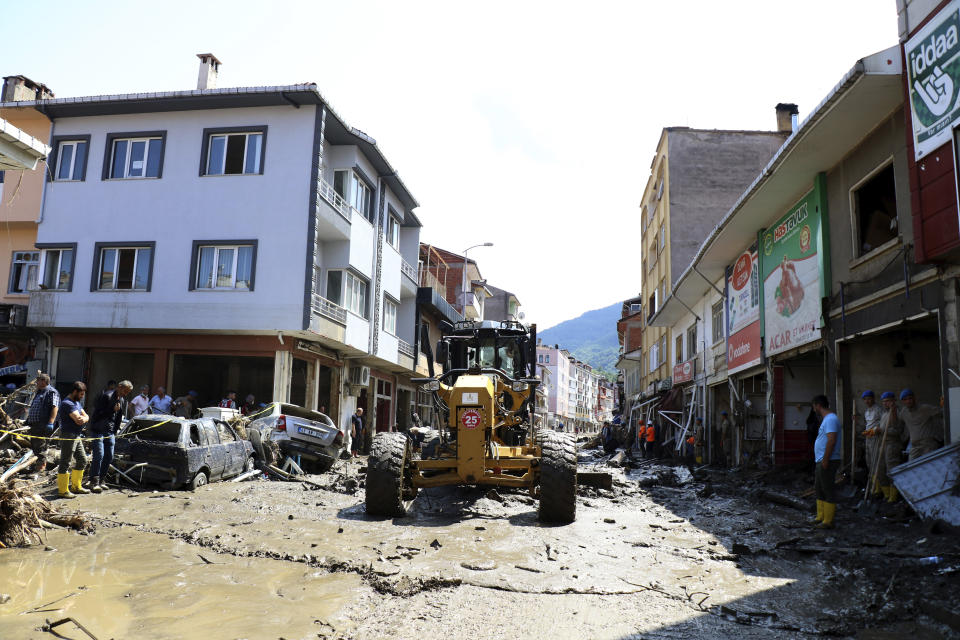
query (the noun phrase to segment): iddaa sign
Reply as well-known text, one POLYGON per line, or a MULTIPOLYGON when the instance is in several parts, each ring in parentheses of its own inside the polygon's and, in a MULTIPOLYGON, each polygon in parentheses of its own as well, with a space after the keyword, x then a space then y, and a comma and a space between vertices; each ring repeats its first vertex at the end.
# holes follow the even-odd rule
POLYGON ((960 17, 960 0, 954 0, 905 43, 908 89, 913 126, 915 158, 919 159, 950 140, 954 123, 960 118, 960 17))

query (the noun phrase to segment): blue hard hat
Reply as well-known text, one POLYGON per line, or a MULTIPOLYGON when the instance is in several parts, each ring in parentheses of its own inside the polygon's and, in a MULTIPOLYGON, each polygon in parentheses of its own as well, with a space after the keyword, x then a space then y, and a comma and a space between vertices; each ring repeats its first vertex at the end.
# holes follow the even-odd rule
POLYGON ((192 397, 196 397, 198 396, 198 392, 192 390, 188 392, 188 395, 192 397))
POLYGON ((874 391, 870 390, 865 390, 860 397, 864 399, 868 397, 875 397, 874 391))
POLYGON ((900 396, 900 400, 904 400, 906 397, 910 396, 914 396, 914 394, 912 390, 908 388, 906 388, 901 391, 900 396))
POLYGON ((721 415, 728 415, 728 412, 725 410, 720 411, 721 415))
POLYGON ((895 394, 891 391, 886 391, 881 394, 881 398, 882 400, 891 399, 895 399, 895 394))

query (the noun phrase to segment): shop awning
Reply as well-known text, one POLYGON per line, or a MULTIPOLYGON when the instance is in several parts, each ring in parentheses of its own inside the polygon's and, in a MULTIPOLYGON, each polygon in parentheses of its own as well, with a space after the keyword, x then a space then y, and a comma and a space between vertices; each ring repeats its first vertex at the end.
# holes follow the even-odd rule
POLYGON ((681 275, 663 305, 648 323, 653 326, 671 327, 689 312, 681 301, 692 309, 711 288, 711 284, 724 277, 726 268, 756 239, 758 232, 772 222, 811 189, 816 175, 833 167, 897 109, 903 104, 902 65, 899 45, 859 60, 786 141, 759 175, 709 235, 692 261, 681 275))

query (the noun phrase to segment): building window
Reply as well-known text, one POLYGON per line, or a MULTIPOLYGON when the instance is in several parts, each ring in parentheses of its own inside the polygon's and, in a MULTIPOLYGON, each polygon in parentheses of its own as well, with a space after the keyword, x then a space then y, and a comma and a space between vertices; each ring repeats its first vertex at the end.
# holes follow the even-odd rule
POLYGON ((550 356, 551 355, 547 354, 545 356, 545 363, 548 364, 550 363, 550 356))
POLYGON ((166 132, 146 132, 134 134, 107 134, 107 151, 105 155, 104 179, 161 178, 166 132))
POLYGON ((683 337, 678 335, 675 340, 675 363, 680 364, 683 360, 683 337))
POLYGON ((648 268, 652 270, 653 267, 656 263, 658 252, 657 247, 657 243, 656 239, 650 244, 649 257, 649 261, 648 268))
POLYGON ((543 354, 538 354, 538 363, 542 364, 544 362, 543 358, 543 354))
POLYGON ((142 291, 150 291, 154 243, 143 243, 149 246, 114 246, 98 243, 95 246, 95 263, 91 291, 113 291, 117 290, 142 291))
POLYGON ((369 284, 363 279, 349 271, 337 270, 329 270, 327 281, 327 299, 345 308, 360 317, 367 318, 367 301, 369 284))
POLYGON ((252 291, 254 286, 256 263, 257 243, 254 239, 244 241, 194 241, 193 248, 191 290, 235 290, 252 291))
POLYGON ((18 251, 13 253, 8 294, 24 294, 37 289, 40 254, 40 251, 18 251))
POLYGON ((62 138, 58 137, 54 139, 54 146, 55 159, 51 159, 54 168, 54 179, 58 181, 81 181, 85 179, 89 142, 89 136, 62 138))
POLYGON ((384 297, 384 305, 383 328, 384 331, 392 335, 397 335, 397 303, 388 298, 384 297))
POLYGON ((687 348, 688 358, 692 358, 698 353, 697 336, 697 326, 695 322, 688 328, 686 333, 687 341, 687 348))
POLYGON ((262 174, 265 152, 266 126, 259 127, 204 129, 203 138, 201 175, 229 175, 262 174))
POLYGON ((42 248, 40 269, 41 279, 39 287, 42 290, 70 291, 72 287, 72 280, 74 265, 75 245, 68 247, 63 246, 42 248))
MULTIPOLYGON (((349 172, 350 190, 350 194, 348 200, 352 206, 357 211, 372 224, 374 220, 373 207, 373 189, 355 172, 349 172)), ((344 179, 341 175, 339 179, 342 188, 344 179)), ((337 186, 337 176, 335 176, 335 191, 337 186)), ((348 172, 337 172, 343 174, 348 172)))
POLYGON ((661 223, 659 230, 659 250, 662 251, 665 247, 665 226, 661 223))
POLYGON ((724 338, 723 325, 723 300, 716 302, 712 307, 712 340, 714 344, 719 342, 724 338))
POLYGON ((399 234, 400 222, 394 215, 388 215, 386 234, 386 240, 394 248, 399 250, 399 234))
POLYGON ((658 344, 654 343, 652 346, 649 354, 650 368, 651 373, 658 367, 657 356, 658 348, 658 344))
POLYGON ((868 177, 851 190, 851 197, 856 237, 858 245, 855 249, 857 257, 864 255, 898 237, 898 226, 894 172, 892 162, 868 177))

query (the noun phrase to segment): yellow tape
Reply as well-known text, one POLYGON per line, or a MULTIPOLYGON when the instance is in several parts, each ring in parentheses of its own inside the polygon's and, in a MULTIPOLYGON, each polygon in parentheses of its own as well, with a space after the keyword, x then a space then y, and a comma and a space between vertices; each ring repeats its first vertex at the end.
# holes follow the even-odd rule
MULTIPOLYGON (((122 434, 113 434, 100 437, 94 437, 79 435, 73 438, 37 436, 21 432, 0 429, 0 433, 6 433, 15 436, 30 439, 35 439, 53 441, 72 441, 78 439, 89 441, 104 440, 114 435, 118 438, 124 438, 153 429, 157 428, 165 424, 172 422, 174 417, 135 431, 129 431, 122 434)), ((252 419, 261 414, 270 411, 277 403, 272 403, 268 407, 248 417, 252 419)), ((188 420, 190 418, 182 418, 188 420)))

